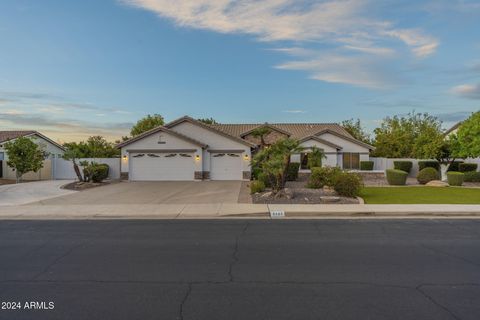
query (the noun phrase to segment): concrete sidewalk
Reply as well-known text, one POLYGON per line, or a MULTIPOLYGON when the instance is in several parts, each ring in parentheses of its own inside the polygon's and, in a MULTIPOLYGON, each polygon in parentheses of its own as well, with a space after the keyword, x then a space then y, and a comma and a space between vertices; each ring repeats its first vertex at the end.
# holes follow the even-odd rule
POLYGON ((269 212, 273 210, 284 210, 287 218, 369 218, 388 217, 392 218, 399 217, 435 218, 448 217, 480 217, 480 205, 287 205, 241 204, 174 204, 114 205, 46 205, 4 206, 0 208, 0 219, 184 219, 207 218, 270 218, 269 212))

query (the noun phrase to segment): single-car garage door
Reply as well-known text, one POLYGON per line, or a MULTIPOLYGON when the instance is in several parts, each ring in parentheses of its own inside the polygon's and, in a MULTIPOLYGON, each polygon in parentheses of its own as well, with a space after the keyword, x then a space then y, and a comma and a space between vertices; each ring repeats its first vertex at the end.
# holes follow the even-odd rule
POLYGON ((194 174, 195 166, 193 153, 140 153, 132 153, 130 156, 130 166, 129 170, 130 180, 135 181, 171 181, 178 180, 182 181, 187 180, 194 180, 194 174))
POLYGON ((213 180, 242 180, 242 163, 241 154, 235 153, 212 153, 211 156, 210 179, 213 180))

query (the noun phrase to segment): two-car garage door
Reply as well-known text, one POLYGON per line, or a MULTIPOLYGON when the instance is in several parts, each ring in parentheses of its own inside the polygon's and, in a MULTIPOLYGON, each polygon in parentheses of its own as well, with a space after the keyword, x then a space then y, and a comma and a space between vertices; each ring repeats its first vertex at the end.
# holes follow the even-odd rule
POLYGON ((130 180, 135 181, 177 181, 194 180, 195 162, 193 153, 172 153, 168 154, 164 153, 132 153, 130 156, 130 180))

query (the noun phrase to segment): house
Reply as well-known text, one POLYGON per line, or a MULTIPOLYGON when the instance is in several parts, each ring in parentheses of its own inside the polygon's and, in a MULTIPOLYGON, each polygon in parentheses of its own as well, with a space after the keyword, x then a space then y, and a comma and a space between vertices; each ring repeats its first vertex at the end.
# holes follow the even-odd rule
POLYGON ((29 130, 31 131, 0 131, 0 178, 11 179, 15 179, 15 171, 7 165, 8 155, 3 145, 8 141, 13 141, 20 137, 29 137, 43 149, 46 153, 47 157, 44 163, 44 167, 39 172, 35 173, 31 172, 24 175, 24 180, 42 180, 51 179, 53 170, 51 159, 60 158, 63 156, 64 151, 64 147, 38 132, 29 130))
POLYGON ((459 128, 463 122, 462 121, 457 123, 445 132, 445 136, 448 137, 452 135, 456 134, 459 128))
POLYGON ((309 152, 314 145, 323 150, 326 156, 324 165, 337 166, 347 169, 358 169, 360 161, 369 159, 369 152, 375 148, 352 137, 344 128, 337 124, 308 123, 222 124, 207 125, 190 117, 186 116, 169 123, 164 126, 155 128, 118 145, 121 150, 121 170, 123 175, 128 177, 131 181, 192 180, 241 180, 250 179, 250 163, 252 152, 258 148, 260 141, 253 133, 256 128, 269 127, 269 132, 264 138, 265 144, 271 144, 282 138, 291 138, 298 139, 306 150, 301 154, 292 155, 292 162, 300 162, 305 170, 309 152))

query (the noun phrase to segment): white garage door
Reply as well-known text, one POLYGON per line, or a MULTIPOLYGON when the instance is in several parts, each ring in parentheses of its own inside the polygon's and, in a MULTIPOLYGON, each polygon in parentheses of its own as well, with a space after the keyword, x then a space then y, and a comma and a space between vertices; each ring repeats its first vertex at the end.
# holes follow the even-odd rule
POLYGON ((173 153, 169 154, 161 153, 155 153, 151 154, 145 153, 132 153, 130 156, 130 180, 135 181, 157 181, 194 180, 194 173, 195 167, 193 153, 185 154, 179 154, 173 153))
POLYGON ((228 153, 212 153, 211 156, 210 179, 213 180, 242 180, 242 163, 241 154, 235 153, 236 154, 228 153))

